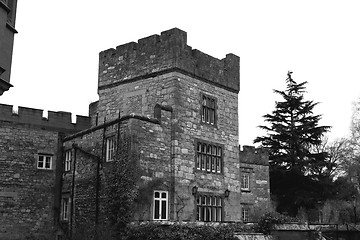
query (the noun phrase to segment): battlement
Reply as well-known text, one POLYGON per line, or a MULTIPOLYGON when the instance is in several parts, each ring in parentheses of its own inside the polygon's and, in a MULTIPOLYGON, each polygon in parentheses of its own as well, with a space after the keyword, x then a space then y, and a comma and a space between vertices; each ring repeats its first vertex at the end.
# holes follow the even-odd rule
POLYGON ((43 117, 43 110, 23 107, 19 107, 17 111, 14 111, 13 105, 0 104, 0 121, 5 121, 17 123, 26 124, 37 126, 43 128, 50 128, 55 129, 60 131, 73 132, 77 132, 90 127, 90 119, 89 117, 77 115, 76 118, 76 123, 72 123, 71 118, 71 113, 62 111, 56 112, 52 111, 48 111, 48 117, 46 118, 43 117))
POLYGON ((227 54, 226 57, 220 60, 195 49, 187 45, 187 33, 177 28, 162 32, 161 35, 154 35, 140 39, 136 42, 131 42, 100 52, 99 57, 99 80, 98 85, 99 89, 105 88, 129 80, 143 77, 148 75, 171 70, 176 70, 215 84, 226 88, 235 92, 239 92, 240 78, 240 61, 239 57, 233 54, 227 54))
POLYGON ((240 163, 256 164, 261 165, 268 165, 269 159, 269 155, 267 150, 263 148, 256 148, 253 146, 243 146, 243 150, 241 151, 240 149, 239 154, 240 163))

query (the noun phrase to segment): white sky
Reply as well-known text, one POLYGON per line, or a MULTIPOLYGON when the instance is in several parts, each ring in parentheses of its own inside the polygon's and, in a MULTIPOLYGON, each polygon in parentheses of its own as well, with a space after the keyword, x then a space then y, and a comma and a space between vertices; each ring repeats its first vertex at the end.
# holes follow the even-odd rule
POLYGON ((321 102, 315 109, 315 113, 324 115, 321 124, 333 126, 330 139, 342 137, 348 134, 352 107, 351 103, 360 97, 360 1, 305 0, 263 1, 252 0, 210 1, 133 0, 129 1, 111 0, 39 0, 25 1, 19 0, 18 4, 16 28, 19 32, 15 38, 11 83, 15 86, 0 98, 0 103, 56 111, 67 111, 80 115, 87 115, 89 103, 97 99, 98 52, 110 48, 176 27, 187 32, 189 46, 221 59, 228 53, 234 53, 241 58, 239 107, 240 145, 251 145, 254 138, 265 133, 256 127, 263 124, 263 115, 274 110, 275 100, 279 98, 273 93, 273 89, 284 90, 287 70, 294 71, 293 77, 297 82, 308 81, 306 99, 321 102))

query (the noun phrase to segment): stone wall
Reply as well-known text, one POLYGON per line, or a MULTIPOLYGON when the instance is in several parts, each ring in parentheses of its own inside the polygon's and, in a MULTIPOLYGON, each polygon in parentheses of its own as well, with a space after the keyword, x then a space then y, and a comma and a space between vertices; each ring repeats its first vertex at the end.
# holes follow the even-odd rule
POLYGON ((53 221, 54 196, 54 184, 56 164, 55 163, 57 158, 56 154, 58 139, 58 133, 37 129, 33 129, 17 124, 2 121, 0 124, 0 169, 2 169, 0 173, 0 207, 1 211, 0 226, 0 239, 24 239, 27 235, 44 236, 48 237, 52 235, 54 220, 53 221), (53 165, 51 170, 47 170, 37 169, 37 157, 39 153, 52 154, 53 160, 53 165))
POLYGON ((4 121, 23 124, 28 125, 39 128, 54 131, 65 132, 70 133, 74 133, 84 129, 90 127, 90 117, 84 116, 76 115, 76 122, 72 124, 71 114, 70 112, 58 111, 59 112, 52 111, 48 111, 47 118, 43 117, 44 110, 24 107, 18 107, 15 111, 14 106, 10 105, 0 104, 0 121, 4 121))
POLYGON ((269 171, 268 158, 269 160, 268 152, 264 149, 260 148, 256 148, 252 146, 243 146, 243 150, 239 152, 240 168, 240 176, 245 173, 250 174, 250 187, 249 191, 242 191, 241 204, 248 207, 250 206, 253 215, 258 215, 263 213, 269 210, 270 204, 270 184, 269 171))
POLYGON ((21 107, 16 111, 13 110, 13 106, 0 104, 0 169, 3 169, 0 174, 0 195, 1 213, 3 217, 0 220, 0 239, 23 239, 28 235, 32 234, 36 236, 54 236, 54 227, 57 219, 56 210, 59 211, 59 204, 56 200, 58 187, 56 180, 57 173, 62 171, 62 158, 58 156, 58 145, 61 140, 63 134, 68 134, 78 132, 90 126, 90 118, 79 116, 77 118, 77 123, 71 123, 71 113, 48 111, 48 118, 43 118, 43 110, 21 107), (38 154, 44 154, 52 156, 52 164, 51 169, 37 169, 38 154))
POLYGON ((187 45, 187 33, 179 29, 175 28, 163 32, 159 35, 153 35, 145 38, 139 39, 137 43, 132 42, 118 46, 114 49, 112 48, 102 52, 99 55, 99 89, 107 88, 111 86, 122 84, 130 81, 152 77, 169 72, 178 71, 201 79, 226 88, 235 92, 239 92, 239 57, 229 53, 224 59, 220 60, 194 49, 187 45))
MULTIPOLYGON (((72 203, 73 201, 72 210, 73 222, 64 222, 64 225, 68 225, 74 231, 94 226, 96 222, 103 223, 106 219, 102 211, 98 212, 98 217, 96 220, 96 200, 99 204, 99 209, 103 209, 106 197, 104 190, 107 172, 115 162, 105 162, 104 141, 108 136, 115 136, 117 140, 120 132, 119 140, 129 136, 131 137, 131 149, 138 154, 138 158, 141 173, 138 184, 140 188, 150 182, 160 179, 161 184, 157 187, 164 188, 170 187, 170 164, 169 160, 170 150, 169 146, 170 138, 170 131, 167 123, 168 117, 163 112, 161 119, 162 125, 157 124, 157 119, 149 118, 149 121, 132 118, 116 123, 108 125, 105 128, 98 124, 99 129, 74 138, 64 140, 64 151, 72 149, 74 158, 76 150, 76 157, 73 161, 71 170, 63 176, 62 193, 73 196, 72 203), (96 196, 97 181, 99 181, 99 194, 96 196)), ((137 206, 135 212, 135 219, 146 221, 150 220, 151 206, 151 202, 143 202, 137 206)))

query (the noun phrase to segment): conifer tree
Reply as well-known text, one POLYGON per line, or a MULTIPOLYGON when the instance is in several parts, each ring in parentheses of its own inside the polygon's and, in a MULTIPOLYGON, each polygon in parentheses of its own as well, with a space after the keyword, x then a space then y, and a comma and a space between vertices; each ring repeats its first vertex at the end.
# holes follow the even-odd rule
POLYGON ((270 183, 272 196, 274 196, 278 204, 277 210, 281 212, 286 212, 292 215, 296 215, 299 208, 302 207, 309 208, 326 195, 323 186, 325 176, 320 175, 318 169, 326 166, 327 152, 313 152, 314 146, 321 144, 322 136, 331 128, 328 126, 319 126, 318 123, 322 115, 315 115, 313 110, 317 103, 303 99, 307 82, 298 83, 293 80, 291 76, 292 72, 288 72, 288 77, 286 81, 287 86, 285 91, 273 90, 282 97, 284 101, 279 101, 275 103, 275 110, 270 114, 263 115, 268 125, 259 126, 267 132, 267 136, 258 137, 253 141, 260 144, 269 150, 270 166, 270 183))

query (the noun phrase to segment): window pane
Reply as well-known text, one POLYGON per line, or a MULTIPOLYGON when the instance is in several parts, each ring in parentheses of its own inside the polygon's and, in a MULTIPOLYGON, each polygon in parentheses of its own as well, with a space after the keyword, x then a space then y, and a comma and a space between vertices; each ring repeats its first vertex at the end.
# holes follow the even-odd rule
POLYGON ((200 220, 203 221, 205 220, 205 212, 204 207, 201 207, 200 214, 200 220))
POLYGON ((213 99, 211 99, 210 104, 210 108, 215 109, 215 100, 213 99))
POLYGON ((204 170, 205 170, 205 165, 206 157, 207 156, 203 155, 201 157, 201 169, 204 170))
POLYGON ((45 168, 49 168, 47 169, 51 168, 51 158, 47 156, 45 159, 46 159, 45 162, 45 168))
POLYGON ((160 202, 159 200, 155 200, 154 203, 154 219, 158 219, 160 218, 159 214, 160 212, 160 208, 159 204, 160 206, 159 202, 160 202))
POLYGON ((43 168, 44 164, 44 156, 39 156, 38 161, 38 168, 43 168))
POLYGON ((212 147, 213 146, 209 145, 207 147, 207 154, 211 154, 212 147))
POLYGON ((222 148, 220 147, 218 147, 218 150, 217 155, 220 156, 222 155, 222 148))
POLYGON ((215 158, 213 157, 211 157, 211 171, 214 172, 215 172, 215 158))
POLYGON ((206 198, 206 205, 210 205, 211 203, 211 197, 210 196, 206 198))
POLYGON ((217 212, 216 208, 213 207, 212 210, 212 221, 218 221, 217 218, 217 212))
POLYGON ((211 208, 210 207, 206 207, 206 221, 210 221, 211 219, 211 208))
POLYGON ((205 107, 202 107, 202 122, 206 122, 205 121, 206 110, 205 107))
POLYGON ((222 219, 222 208, 217 208, 217 217, 216 221, 221 221, 222 219))
POLYGON ((166 193, 164 191, 161 195, 162 198, 166 198, 166 193))
POLYGON ((167 219, 167 209, 166 205, 167 205, 165 200, 161 201, 161 219, 167 219))
POLYGON ((160 197, 160 193, 159 192, 155 192, 155 198, 159 198, 160 197))
POLYGON ((217 150, 217 147, 215 146, 213 146, 212 151, 212 155, 216 155, 217 153, 216 154, 217 150))
POLYGON ((199 169, 200 169, 201 155, 199 154, 197 154, 196 164, 196 168, 199 169))
POLYGON ((209 120, 211 124, 214 124, 214 110, 210 109, 209 110, 209 120))
POLYGON ((208 156, 206 156, 206 170, 209 171, 210 171, 210 157, 208 156))

